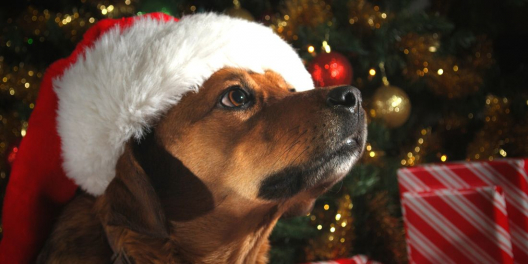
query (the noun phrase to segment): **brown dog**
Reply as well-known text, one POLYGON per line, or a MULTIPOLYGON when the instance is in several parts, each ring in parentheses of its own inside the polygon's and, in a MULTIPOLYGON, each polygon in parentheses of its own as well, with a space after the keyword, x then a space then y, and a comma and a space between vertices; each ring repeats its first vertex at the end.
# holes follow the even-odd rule
POLYGON ((359 91, 352 87, 322 88, 299 93, 290 89, 279 74, 268 70, 264 75, 227 67, 213 74, 196 93, 189 93, 161 119, 150 133, 140 142, 130 140, 118 162, 115 177, 102 196, 95 198, 86 194, 79 195, 67 206, 39 257, 38 263, 267 263, 268 237, 276 222, 283 215, 303 215, 310 211, 316 197, 343 178, 363 152, 366 136, 365 118, 359 91))

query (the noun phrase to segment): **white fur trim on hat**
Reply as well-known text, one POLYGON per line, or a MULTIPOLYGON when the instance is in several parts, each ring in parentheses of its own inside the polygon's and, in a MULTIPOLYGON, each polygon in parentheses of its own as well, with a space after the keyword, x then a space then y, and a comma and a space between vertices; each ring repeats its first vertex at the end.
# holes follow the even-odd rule
POLYGON ((114 176, 117 160, 123 151, 124 145, 131 137, 140 138, 156 119, 179 101, 186 92, 195 91, 215 72, 224 67, 236 67, 259 73, 270 70, 280 73, 286 81, 299 91, 313 88, 312 80, 295 51, 269 28, 256 23, 215 14, 199 14, 183 17, 179 22, 171 21, 167 22, 146 18, 138 18, 132 26, 122 30, 116 26, 102 36, 69 68, 53 84, 59 99, 58 116, 58 131, 62 141, 63 166, 67 175, 86 191, 94 195, 101 195, 114 176))

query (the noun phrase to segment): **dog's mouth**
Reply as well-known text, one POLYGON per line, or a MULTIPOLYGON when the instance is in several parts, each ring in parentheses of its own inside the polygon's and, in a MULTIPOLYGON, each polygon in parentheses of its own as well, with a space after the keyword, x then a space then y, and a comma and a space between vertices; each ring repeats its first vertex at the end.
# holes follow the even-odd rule
POLYGON ((309 191, 314 198, 321 194, 340 180, 349 172, 353 165, 359 158, 363 151, 365 143, 364 135, 362 131, 358 131, 352 135, 347 137, 336 147, 329 151, 315 157, 303 165, 287 168, 272 175, 266 178, 262 183, 259 190, 259 197, 268 200, 277 200, 290 198, 303 191, 309 191))
POLYGON ((364 142, 360 135, 356 134, 345 139, 340 146, 336 148, 336 150, 322 156, 311 162, 311 166, 303 172, 307 180, 305 188, 307 189, 324 186, 330 187, 345 176, 349 172, 353 165, 360 157, 364 149, 364 142))

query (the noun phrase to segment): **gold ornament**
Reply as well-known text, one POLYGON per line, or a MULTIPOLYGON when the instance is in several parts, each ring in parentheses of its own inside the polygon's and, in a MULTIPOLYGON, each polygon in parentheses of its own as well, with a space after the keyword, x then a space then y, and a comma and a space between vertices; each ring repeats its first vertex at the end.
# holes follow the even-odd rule
POLYGON ((226 14, 231 17, 239 18, 244 19, 250 21, 254 21, 254 17, 252 16, 250 12, 240 6, 240 4, 238 0, 234 0, 233 2, 234 6, 226 10, 225 9, 225 14, 226 14))
POLYGON ((372 103, 373 108, 370 112, 372 117, 379 118, 383 120, 387 127, 393 128, 398 127, 405 123, 410 115, 411 107, 410 101, 406 93, 398 87, 385 85, 377 89, 377 90, 373 96, 372 103))

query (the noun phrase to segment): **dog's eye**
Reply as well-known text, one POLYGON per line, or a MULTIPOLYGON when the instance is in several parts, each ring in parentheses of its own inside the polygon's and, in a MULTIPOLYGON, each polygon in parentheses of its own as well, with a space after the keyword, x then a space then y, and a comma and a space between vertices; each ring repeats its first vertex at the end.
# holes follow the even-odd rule
POLYGON ((248 103, 249 101, 249 96, 245 91, 240 88, 237 87, 230 90, 222 96, 221 104, 227 107, 240 107, 248 103))

